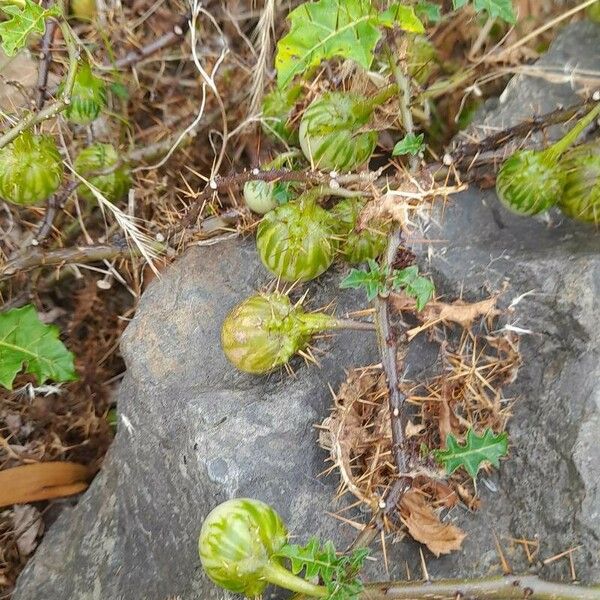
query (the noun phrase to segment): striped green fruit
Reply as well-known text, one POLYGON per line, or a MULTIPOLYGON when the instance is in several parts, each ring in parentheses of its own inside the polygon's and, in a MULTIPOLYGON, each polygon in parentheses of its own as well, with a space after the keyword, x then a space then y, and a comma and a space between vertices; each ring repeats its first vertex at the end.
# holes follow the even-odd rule
POLYGON ((256 240, 259 255, 265 267, 281 279, 288 282, 311 280, 325 272, 333 262, 336 248, 332 229, 333 225, 331 216, 313 201, 304 202, 299 200, 276 208, 265 215, 258 227, 256 240))
MULTIPOLYGON (((126 165, 120 165, 109 173, 98 175, 91 175, 88 179, 86 175, 108 170, 119 162, 119 156, 112 144, 95 143, 81 151, 74 163, 74 167, 77 173, 88 180, 93 186, 99 190, 106 199, 112 202, 116 202, 125 196, 131 186, 131 179, 129 170, 126 165)), ((91 201, 95 199, 94 193, 83 183, 77 191, 82 197, 91 201)))
POLYGON ((562 212, 569 217, 580 221, 589 222, 600 226, 600 144, 579 146, 565 154, 560 164, 565 173, 566 178, 563 193, 558 205, 562 212))
POLYGON ((300 122, 299 133, 300 146, 305 156, 317 169, 346 172, 354 170, 369 160, 375 149, 378 138, 377 131, 363 131, 371 116, 374 107, 361 96, 354 93, 330 92, 314 100, 305 111, 300 122))
POLYGON ((29 130, 22 133, 12 142, 0 150, 0 197, 7 201, 20 205, 32 205, 43 201, 53 194, 59 187, 63 173, 63 166, 61 157, 55 142, 52 137, 45 135, 35 135, 29 130))
POLYGON ((346 261, 352 264, 362 263, 369 259, 376 259, 385 251, 387 244, 386 227, 380 224, 372 225, 370 229, 366 229, 362 231, 356 231, 358 218, 365 205, 365 201, 361 198, 350 198, 339 201, 330 212, 335 223, 334 230, 337 237, 338 235, 339 252, 346 261))
POLYGON ((287 542, 287 530, 282 520, 275 510, 261 501, 244 498, 239 498, 224 502, 211 511, 202 525, 198 545, 201 564, 208 577, 218 585, 236 594, 243 594, 251 598, 260 596, 268 584, 263 575, 265 570, 273 561, 273 557, 287 542))
POLYGON ((307 313, 298 305, 294 305, 285 294, 275 292, 268 294, 258 294, 250 297, 238 305, 228 314, 223 323, 221 333, 221 340, 223 351, 231 363, 241 371, 253 374, 264 374, 286 363, 299 351, 304 349, 314 334, 323 330, 335 328, 338 321, 325 313, 307 313))
POLYGON ((94 75, 88 62, 82 62, 78 68, 70 98, 70 103, 65 111, 66 117, 71 121, 77 124, 86 125, 94 121, 98 116, 106 104, 106 90, 104 82, 99 78, 94 75))
POLYGON ((528 150, 517 151, 503 163, 498 173, 496 183, 496 190, 499 198, 510 210, 522 215, 531 215, 539 213, 548 209, 560 200, 566 181, 566 174, 560 163, 560 158, 582 133, 600 114, 600 102, 581 119, 574 126, 564 137, 545 150, 540 151, 528 150))

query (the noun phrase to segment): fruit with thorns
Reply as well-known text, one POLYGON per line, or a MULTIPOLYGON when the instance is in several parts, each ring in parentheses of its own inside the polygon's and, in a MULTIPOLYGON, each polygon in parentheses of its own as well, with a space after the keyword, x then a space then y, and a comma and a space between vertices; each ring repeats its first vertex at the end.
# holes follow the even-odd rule
POLYGON ((65 111, 66 117, 74 123, 82 125, 87 125, 95 120, 106 103, 106 90, 104 82, 99 78, 93 74, 92 70, 88 62, 82 62, 78 68, 75 78, 73 88, 71 93, 70 102, 65 111))
POLYGON ((277 554, 287 543, 288 534, 282 519, 272 507, 258 500, 240 498, 224 502, 211 511, 203 523, 199 538, 199 555, 204 570, 209 578, 224 589, 253 598, 259 597, 270 583, 285 589, 315 597, 323 597, 327 594, 325 588, 309 583, 286 569, 282 564, 282 558, 277 554))
POLYGON ((560 164, 560 158, 579 136, 600 114, 600 103, 573 127, 563 138, 543 151, 527 150, 517 151, 503 163, 498 174, 496 182, 496 190, 501 201, 512 211, 524 215, 531 215, 539 213, 548 209, 560 200, 566 181, 567 172, 560 164))
POLYGON ((62 160, 54 139, 47 135, 34 135, 29 129, 22 133, 12 142, 0 150, 0 197, 7 201, 24 206, 36 204, 46 199, 54 193, 59 187, 63 173, 62 160))
POLYGON ((357 264, 370 259, 375 259, 383 253, 387 246, 387 237, 384 231, 378 231, 366 229, 362 231, 356 231, 359 216, 365 205, 365 201, 361 198, 348 198, 337 203, 331 211, 335 224, 335 232, 339 237, 339 252, 346 261, 352 264, 357 264))
POLYGON ((333 170, 347 172, 354 170, 369 160, 375 149, 378 137, 377 131, 364 129, 373 114, 374 105, 361 96, 353 93, 329 92, 313 101, 304 113, 300 122, 299 133, 300 146, 306 158, 316 167, 322 170, 333 170))
POLYGON ((567 152, 561 162, 561 168, 566 172, 566 179, 563 194, 558 204, 562 212, 571 218, 600 225, 600 146, 596 144, 578 146, 567 152))
MULTIPOLYGON (((118 201, 126 195, 131 185, 130 173, 128 167, 120 163, 120 158, 116 150, 111 144, 95 143, 81 151, 74 163, 74 167, 77 173, 88 180, 106 199, 112 202, 118 201)), ((95 195, 89 187, 81 185, 78 192, 81 196, 91 201, 95 199, 95 195)))
POLYGON ((241 371, 253 374, 265 374, 280 366, 285 365, 297 353, 302 353, 309 359, 311 354, 304 354, 312 337, 320 332, 348 328, 372 330, 372 324, 336 318, 326 313, 305 311, 300 302, 293 304, 287 295, 279 292, 252 295, 235 307, 226 317, 223 323, 221 333, 221 342, 225 354, 232 364, 241 371))
POLYGON ((256 241, 259 255, 265 267, 285 282, 306 281, 316 278, 329 268, 335 257, 336 246, 333 234, 333 221, 331 215, 317 204, 315 196, 309 191, 293 202, 278 207, 267 213, 258 226, 256 241))

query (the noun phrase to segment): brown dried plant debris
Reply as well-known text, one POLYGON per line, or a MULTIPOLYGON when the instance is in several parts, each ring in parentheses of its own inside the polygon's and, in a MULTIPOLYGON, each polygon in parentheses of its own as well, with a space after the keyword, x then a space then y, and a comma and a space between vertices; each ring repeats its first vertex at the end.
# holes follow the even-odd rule
MULTIPOLYGON (((503 388, 515 379, 520 360, 516 335, 509 332, 485 333, 498 313, 495 297, 474 304, 456 303, 452 304, 434 303, 421 316, 425 322, 433 320, 428 329, 439 345, 437 373, 422 381, 404 381, 401 388, 406 397, 407 416, 404 451, 410 454, 408 461, 412 472, 403 474, 412 478, 412 486, 399 505, 400 522, 413 538, 423 543, 437 556, 459 548, 465 535, 459 529, 440 520, 440 511, 452 509, 461 503, 471 510, 477 510, 480 502, 471 479, 460 470, 449 477, 432 458, 431 450, 444 447, 448 433, 462 439, 469 429, 481 432, 490 427, 496 433, 504 431, 510 418, 512 401, 504 397, 503 388), (476 335, 471 331, 476 325, 484 334, 476 335)), ((398 475, 392 456, 392 441, 386 382, 380 368, 376 366, 351 371, 335 396, 331 414, 321 425, 320 443, 329 453, 333 465, 328 472, 338 470, 340 477, 339 496, 349 493, 375 513, 398 475)), ((398 528, 393 519, 386 519, 385 523, 391 532, 398 528)), ((409 310, 410 302, 397 296, 403 310, 409 310)))

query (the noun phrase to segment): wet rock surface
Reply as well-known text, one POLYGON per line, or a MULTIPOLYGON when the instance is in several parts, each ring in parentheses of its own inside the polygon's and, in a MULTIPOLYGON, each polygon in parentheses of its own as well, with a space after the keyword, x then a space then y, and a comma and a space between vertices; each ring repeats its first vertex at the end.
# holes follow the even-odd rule
MULTIPOLYGON (((119 394, 120 430, 100 474, 75 508, 63 511, 19 580, 14 600, 118 600, 215 599, 224 597, 202 575, 196 553, 196 536, 203 518, 218 502, 233 496, 253 496, 273 504, 301 540, 313 534, 336 540, 340 548, 352 540, 354 531, 325 513, 334 509, 335 477, 320 478, 325 454, 317 447, 314 425, 327 415, 330 402, 329 383, 335 388, 344 378, 344 369, 378 361, 374 336, 350 331, 320 342, 322 369, 298 366, 296 379, 280 375, 258 378, 237 373, 225 360, 219 345, 220 323, 228 310, 268 280, 251 243, 234 241, 190 251, 147 291, 122 343, 128 370, 119 394)), ((469 533, 461 552, 437 560, 427 555, 430 576, 472 576, 499 571, 493 536, 539 538, 542 558, 581 544, 574 556, 578 576, 584 581, 600 581, 600 305, 600 236, 593 229, 553 216, 551 223, 511 215, 498 204, 493 191, 471 190, 454 199, 440 227, 429 230, 434 255, 428 267, 445 297, 476 299, 502 289, 507 302, 526 293, 510 317, 510 324, 532 332, 522 336, 523 367, 510 393, 518 397, 510 427, 511 457, 489 481, 481 511, 471 515, 459 509, 447 515, 469 533)), ((484 122, 487 127, 506 126, 532 114, 578 101, 569 84, 553 84, 538 78, 519 76, 484 122)), ((587 69, 600 69, 600 27, 581 22, 564 30, 541 63, 561 69, 568 63, 587 69)), ((311 304, 317 307, 337 297, 337 314, 365 305, 360 295, 337 291, 338 273, 315 282, 311 304)), ((419 574, 417 545, 404 541, 390 549, 391 576, 404 577, 407 562, 413 574, 419 574)), ((566 578, 569 564, 562 562, 544 573, 566 578)), ((521 550, 508 555, 517 569, 523 566, 521 550)), ((370 577, 382 574, 382 562, 370 566, 370 577)), ((418 347, 410 356, 418 367, 418 347)), ((420 249, 425 261, 427 246, 420 249)))

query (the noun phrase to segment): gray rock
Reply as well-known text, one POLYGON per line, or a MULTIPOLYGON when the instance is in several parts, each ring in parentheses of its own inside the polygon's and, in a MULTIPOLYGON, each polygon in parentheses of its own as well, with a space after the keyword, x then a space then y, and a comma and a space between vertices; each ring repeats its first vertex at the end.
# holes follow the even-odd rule
MULTIPOLYGON (((354 537, 352 530, 324 513, 334 509, 335 478, 318 478, 324 466, 313 425, 326 416, 330 400, 327 385, 338 386, 345 368, 378 361, 373 337, 349 331, 318 343, 324 353, 321 370, 298 365, 297 378, 276 375, 260 379, 236 373, 219 350, 219 328, 225 312, 267 280, 250 243, 232 242, 190 251, 147 291, 122 343, 129 370, 119 393, 120 431, 100 474, 76 507, 62 513, 20 578, 13 600, 119 600, 180 598, 213 600, 224 597, 202 575, 196 553, 196 536, 203 518, 215 504, 231 496, 253 496, 274 504, 300 539, 313 534, 334 539, 341 548, 354 537)), ((511 324, 532 331, 522 337, 524 363, 513 391, 519 397, 511 425, 512 453, 493 480, 498 492, 484 491, 483 509, 473 516, 457 510, 450 516, 469 533, 462 552, 437 560, 427 557, 431 576, 473 576, 499 570, 492 536, 540 537, 542 558, 581 544, 573 556, 580 579, 600 581, 600 397, 599 338, 600 236, 592 229, 566 221, 549 224, 508 214, 498 204, 494 193, 473 190, 458 196, 446 211, 442 229, 431 231, 435 253, 429 265, 441 290, 450 296, 464 295, 476 298, 506 286, 506 302, 532 291, 517 304, 511 324)), ((496 111, 485 118, 489 126, 577 100, 569 86, 519 76, 496 111)), ((600 29, 590 24, 575 24, 560 35, 542 64, 563 66, 569 61, 597 70, 600 66, 600 29)), ((333 274, 315 283, 312 295, 314 307, 338 296, 338 314, 361 305, 362 300, 350 292, 339 295, 333 274)), ((419 574, 417 545, 403 541, 390 550, 391 576, 403 577, 406 565, 419 574)), ((569 567, 564 561, 546 574, 567 577, 569 567)), ((517 569, 524 566, 518 552, 508 555, 517 569)), ((370 567, 369 577, 381 575, 381 562, 370 567)))

